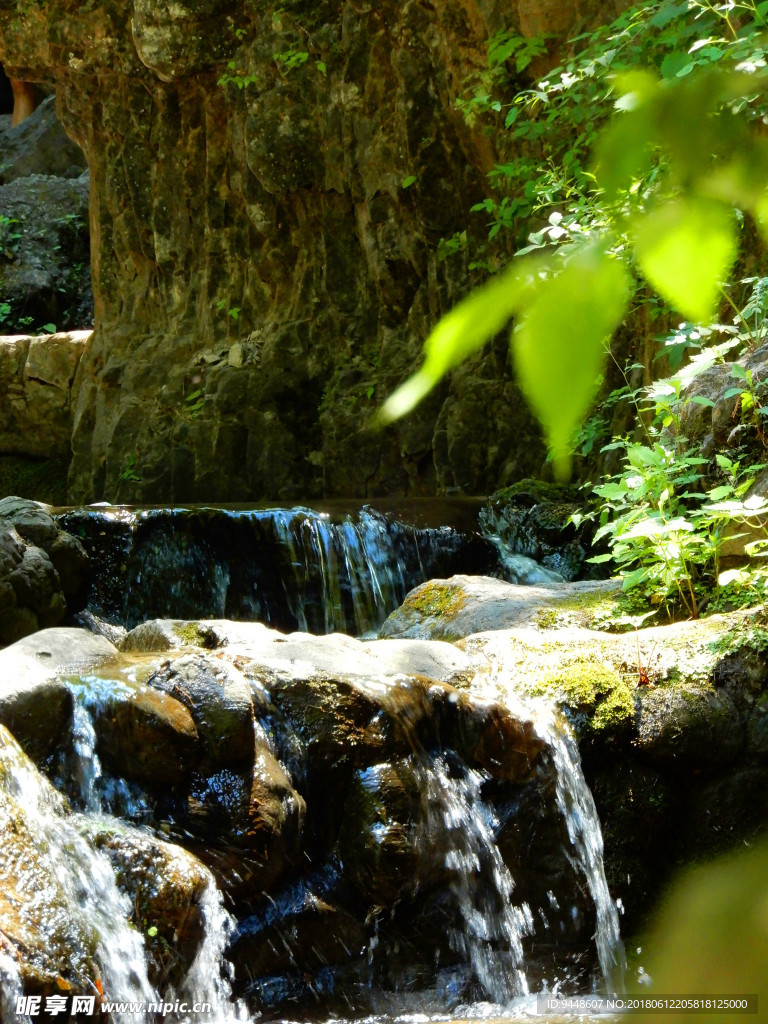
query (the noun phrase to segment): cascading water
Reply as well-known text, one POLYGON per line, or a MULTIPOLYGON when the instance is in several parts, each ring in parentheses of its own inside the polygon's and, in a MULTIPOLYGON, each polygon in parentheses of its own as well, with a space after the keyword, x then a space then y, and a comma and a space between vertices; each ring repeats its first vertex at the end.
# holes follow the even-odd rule
MULTIPOLYGON (((234 919, 225 909, 213 875, 200 863, 198 869, 207 875, 205 888, 198 905, 204 924, 204 934, 195 958, 177 991, 172 989, 161 995, 160 1000, 164 1005, 209 1006, 209 1010, 164 1013, 164 1019, 182 1024, 236 1024, 250 1019, 244 1004, 232 999, 232 968, 226 958, 226 951, 235 926, 234 919)), ((86 691, 82 684, 72 682, 71 687, 76 698, 74 702, 72 732, 74 759, 71 771, 76 787, 75 797, 83 812, 76 818, 88 826, 113 821, 123 833, 130 834, 130 829, 117 819, 110 819, 108 814, 118 807, 127 818, 141 819, 147 815, 146 796, 139 791, 133 793, 125 780, 115 779, 104 773, 96 749, 96 733, 90 711, 83 701, 86 691)), ((91 703, 97 702, 105 681, 99 681, 102 685, 89 689, 91 703)), ((135 1002, 147 998, 141 991, 135 991, 130 998, 135 1002)), ((135 678, 135 670, 128 669, 127 678, 135 678)), ((152 836, 147 829, 141 835, 152 836)))
POLYGON ((452 774, 444 757, 438 757, 421 768, 423 790, 427 805, 427 836, 435 830, 445 834, 442 842, 447 843, 446 867, 451 871, 451 891, 457 903, 463 928, 451 930, 451 946, 465 957, 488 999, 503 1006, 513 998, 529 993, 524 967, 523 938, 534 930, 530 908, 524 903, 516 907, 513 897, 514 881, 494 839, 495 821, 491 807, 483 801, 481 794, 482 774, 467 768, 460 774, 452 774))
POLYGON ((621 940, 617 907, 610 895, 604 871, 602 830, 593 798, 583 774, 577 745, 566 722, 548 705, 539 705, 534 719, 538 733, 549 747, 556 772, 556 786, 557 802, 566 824, 575 864, 584 876, 595 907, 597 921, 595 942, 604 984, 608 993, 623 993, 627 966, 624 948, 621 940))
POLYGON ((250 1021, 250 1017, 244 1004, 232 998, 232 970, 226 958, 227 947, 234 930, 234 919, 226 911, 212 875, 211 874, 200 904, 205 926, 205 935, 197 954, 176 996, 179 1001, 192 1005, 206 1003, 212 1008, 208 1011, 184 1016, 184 1024, 194 1024, 198 1021, 208 1024, 233 1024, 250 1021))
POLYGON ((162 509, 134 510, 117 507, 95 507, 59 513, 58 526, 80 538, 90 556, 95 574, 87 607, 105 621, 130 628, 150 618, 228 618, 243 621, 260 621, 284 631, 299 629, 316 633, 346 632, 358 635, 377 629, 410 589, 431 577, 493 570, 497 563, 494 548, 473 529, 410 525, 366 507, 353 514, 319 512, 302 506, 291 509, 162 509))
POLYGON ((394 549, 394 542, 381 517, 363 508, 356 523, 348 518, 338 523, 308 509, 275 510, 271 518, 275 535, 289 554, 291 579, 282 578, 283 591, 290 610, 303 632, 310 629, 305 603, 314 586, 320 589, 324 633, 347 630, 348 620, 344 597, 346 593, 351 609, 355 632, 361 634, 381 623, 406 592, 406 585, 401 565, 394 549))
POLYGON ((17 1000, 21 997, 23 992, 21 978, 16 964, 11 956, 0 950, 0 1021, 4 1022, 14 1020, 19 1024, 31 1024, 31 1018, 26 1014, 17 1014, 17 1000))
MULTIPOLYGON (((101 986, 110 999, 132 1002, 154 1001, 156 996, 147 976, 142 936, 126 922, 131 913, 128 901, 118 890, 109 861, 89 845, 62 811, 61 799, 22 757, 15 757, 12 773, 6 773, 5 796, 23 809, 27 826, 34 837, 35 847, 44 855, 47 875, 29 876, 26 897, 27 914, 39 922, 39 928, 54 941, 79 947, 83 936, 92 936, 95 943, 94 961, 98 964, 101 986), (42 876, 51 879, 45 884, 39 883, 42 876)), ((145 1021, 145 1013, 126 1011, 121 1020, 138 1024, 145 1021)), ((6 747, 6 756, 13 757, 13 751, 6 747)), ((83 965, 88 962, 83 950, 83 965)))

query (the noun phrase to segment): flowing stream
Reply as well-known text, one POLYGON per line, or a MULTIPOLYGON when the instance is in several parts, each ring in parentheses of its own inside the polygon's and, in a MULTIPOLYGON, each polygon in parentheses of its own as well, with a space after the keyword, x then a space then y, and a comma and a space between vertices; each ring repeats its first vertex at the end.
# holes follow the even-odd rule
POLYGON ((499 563, 493 545, 470 526, 436 526, 416 515, 419 525, 365 507, 352 514, 342 509, 323 513, 306 507, 255 509, 195 508, 132 509, 106 506, 60 512, 56 517, 59 526, 81 539, 95 570, 88 605, 91 612, 111 623, 129 628, 154 617, 189 618, 228 618, 244 621, 259 621, 287 632, 298 629, 318 633, 345 632, 358 635, 377 629, 413 587, 427 579, 456 573, 491 571, 499 563))
MULTIPOLYGON (((207 613, 228 617, 236 607, 271 621, 266 602, 274 598, 292 623, 304 630, 364 632, 382 620, 413 583, 412 572, 429 574, 429 544, 403 535, 380 515, 367 511, 333 520, 305 509, 215 513, 212 519, 216 543, 184 517, 155 512, 87 513, 89 529, 93 519, 122 537, 122 592, 103 576, 100 600, 127 623, 148 617, 146 602, 169 596, 176 615, 198 617, 201 586, 214 605, 207 613), (238 577, 264 556, 266 536, 280 553, 271 581, 256 574, 245 589, 238 577), (168 580, 180 579, 179 558, 185 575, 178 593, 162 594, 168 580), (402 558, 406 540, 416 569, 402 558)), ((114 679, 100 679, 98 673, 68 678, 74 701, 71 753, 60 778, 79 813, 68 814, 60 795, 23 760, 15 765, 5 795, 22 807, 56 884, 27 896, 49 934, 83 946, 83 936, 92 936, 97 977, 111 1001, 173 1004, 163 1019, 185 1024, 232 1024, 257 1020, 232 993, 239 993, 228 958, 236 946, 235 920, 226 908, 211 871, 199 864, 205 878, 195 906, 205 927, 185 975, 158 993, 149 978, 144 935, 129 923, 133 907, 117 885, 115 863, 90 840, 99 824, 122 828, 127 835, 168 846, 155 818, 153 799, 138 784, 111 777, 100 764, 96 727, 104 702, 122 686, 128 701, 136 695, 135 667, 129 662, 114 679), (180 1003, 209 1003, 212 1011, 180 1012, 180 1003)), ((486 1013, 512 1020, 528 1013, 542 974, 535 975, 526 957, 550 908, 522 898, 499 845, 501 803, 493 804, 493 775, 469 766, 454 752, 414 745, 413 762, 422 819, 414 833, 425 848, 425 861, 439 856, 444 937, 441 948, 450 972, 457 960, 471 984, 456 982, 456 998, 436 984, 428 1004, 415 992, 393 986, 396 1005, 446 1016, 469 991, 485 1001, 486 1013)), ((565 847, 562 862, 588 891, 595 910, 594 946, 605 992, 622 992, 626 965, 616 906, 606 884, 600 821, 581 769, 578 748, 568 728, 551 707, 513 696, 506 702, 519 720, 531 722, 546 748, 542 758, 549 785, 549 802, 565 847)), ((17 967, 0 944, 0 1020, 28 1024, 14 1009, 21 987, 17 967)), ((360 984, 372 986, 382 907, 374 907, 374 930, 363 944, 349 939, 349 956, 372 970, 360 984)), ((279 758, 291 745, 281 732, 282 743, 269 745, 278 783, 287 788, 291 772, 279 758)), ((111 1024, 155 1024, 157 1013, 129 1009, 111 1014, 111 1024)), ((495 701, 508 683, 491 669, 487 678, 495 701)), ((305 896, 326 914, 325 890, 305 896)), ((328 993, 334 989, 333 966, 323 974, 328 993)), ((393 1017, 390 1009, 369 1020, 381 1024, 393 1017)), ((267 690, 260 693, 260 706, 270 704, 267 690)), ((315 1021, 328 1017, 320 1005, 315 1021)), ((389 825, 380 824, 382 836, 389 836, 389 825)), ((265 891, 276 912, 279 904, 265 891)))

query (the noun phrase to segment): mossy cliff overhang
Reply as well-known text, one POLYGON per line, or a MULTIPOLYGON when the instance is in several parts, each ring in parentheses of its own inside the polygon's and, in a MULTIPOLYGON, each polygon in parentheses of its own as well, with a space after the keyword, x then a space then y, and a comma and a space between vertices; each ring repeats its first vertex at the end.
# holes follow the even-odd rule
POLYGON ((75 388, 70 499, 142 502, 314 497, 324 495, 434 494, 441 487, 486 493, 501 477, 539 471, 543 449, 513 443, 535 433, 497 352, 482 353, 471 373, 446 386, 409 420, 383 432, 360 432, 373 410, 418 363, 423 338, 470 285, 464 259, 439 261, 438 241, 466 228, 471 206, 483 196, 494 153, 488 140, 465 124, 454 102, 471 71, 485 66, 485 41, 496 31, 517 25, 514 7, 450 0, 436 9, 414 2, 385 2, 360 9, 348 3, 257 5, 234 2, 167 3, 55 0, 45 5, 18 0, 0 10, 0 59, 13 75, 56 84, 59 115, 87 155, 91 176, 91 237, 96 329, 81 363, 75 388))

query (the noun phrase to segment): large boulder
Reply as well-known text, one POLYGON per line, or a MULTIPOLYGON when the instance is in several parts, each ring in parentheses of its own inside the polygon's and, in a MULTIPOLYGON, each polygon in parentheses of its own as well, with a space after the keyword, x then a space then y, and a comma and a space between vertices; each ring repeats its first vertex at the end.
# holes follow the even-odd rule
POLYGON ((551 582, 545 585, 523 586, 488 577, 455 575, 449 579, 430 580, 413 589, 406 597, 402 605, 391 614, 380 628, 381 638, 424 639, 455 641, 475 633, 541 623, 555 618, 559 612, 569 612, 586 623, 600 606, 608 603, 620 585, 611 581, 551 582))
POLYGON ((115 656, 118 652, 110 643, 81 630, 60 628, 40 631, 0 651, 0 722, 11 731, 29 757, 39 765, 50 765, 54 756, 69 739, 73 704, 72 692, 62 677, 65 673, 87 670, 115 656))
POLYGON ((466 230, 471 207, 484 193, 494 154, 486 136, 467 124, 455 104, 469 75, 486 64, 486 40, 497 31, 519 27, 516 5, 498 2, 479 8, 454 0, 433 9, 394 0, 361 13, 356 4, 135 5, 130 11, 111 0, 86 7, 71 0, 31 7, 18 0, 0 14, 0 54, 10 72, 56 82, 61 120, 88 156, 93 194, 93 276, 99 322, 78 373, 71 489, 72 500, 192 501, 387 493, 435 494, 437 487, 474 494, 543 467, 545 450, 508 367, 505 340, 479 353, 411 417, 388 430, 361 432, 360 425, 417 363, 424 337, 471 285, 466 251, 441 260, 438 242, 466 230), (182 181, 187 202, 176 202, 182 181))
POLYGON ((0 337, 0 454, 49 459, 69 454, 72 423, 71 394, 78 363, 90 331, 75 331, 42 336, 32 336, 26 333, 11 337, 0 337))
POLYGON ((54 96, 47 96, 33 113, 20 124, 0 132, 0 186, 19 178, 26 177, 34 174, 67 178, 78 178, 86 168, 86 161, 82 151, 65 132, 56 114, 54 96))
POLYGON ((59 530, 49 512, 37 502, 15 497, 0 499, 0 643, 11 643, 37 630, 57 626, 67 614, 76 612, 84 606, 90 581, 88 557, 77 539, 59 530))
POLYGON ((133 911, 131 921, 146 938, 150 981, 161 991, 180 987, 204 941, 206 929, 206 898, 215 883, 207 868, 190 853, 177 845, 166 842, 114 819, 84 816, 77 821, 78 829, 96 849, 105 852, 113 867, 118 887, 129 899, 133 911))

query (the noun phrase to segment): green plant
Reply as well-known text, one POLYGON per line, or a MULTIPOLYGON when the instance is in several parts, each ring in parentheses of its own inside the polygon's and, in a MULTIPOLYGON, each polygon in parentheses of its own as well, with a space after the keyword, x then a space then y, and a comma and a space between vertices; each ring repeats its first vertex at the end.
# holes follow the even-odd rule
POLYGON ((205 401, 205 396, 202 390, 197 389, 185 396, 185 411, 195 419, 199 416, 203 408, 205 401))
POLYGON ((21 237, 21 232, 17 226, 20 222, 17 218, 13 218, 0 214, 0 255, 6 259, 13 259, 18 249, 18 243, 21 237))
MULTIPOLYGON (((716 454, 713 465, 681 433, 681 412, 689 402, 712 404, 709 400, 684 393, 684 385, 724 353, 711 350, 699 354, 683 377, 665 378, 642 390, 640 396, 627 390, 626 399, 651 406, 654 414, 643 441, 616 439, 602 450, 621 449, 626 461, 621 472, 593 489, 602 502, 594 542, 608 541, 611 551, 591 558, 594 563, 612 562, 621 574, 624 591, 637 589, 646 603, 665 605, 670 612, 678 605, 694 618, 699 616, 703 600, 713 608, 736 603, 759 591, 767 571, 755 562, 735 575, 720 573, 720 551, 726 538, 735 539, 741 527, 758 525, 768 509, 768 501, 747 497, 758 473, 765 468, 765 462, 753 462, 745 455, 716 454), (714 470, 721 481, 714 486, 711 477, 714 470), (730 587, 728 595, 721 594, 721 587, 730 587)), ((768 541, 759 539, 746 545, 748 555, 763 557, 768 541)))
POLYGON ((223 73, 217 80, 217 85, 223 87, 231 84, 237 87, 241 91, 245 88, 252 85, 258 85, 258 76, 249 73, 245 70, 238 67, 237 61, 232 60, 227 62, 228 71, 223 73))
POLYGON ((242 309, 243 308, 234 306, 230 307, 225 300, 218 300, 215 307, 218 313, 226 313, 226 315, 235 321, 239 320, 242 309))
MULTIPOLYGON (((283 73, 288 73, 304 65, 309 59, 309 51, 299 50, 294 47, 290 47, 284 51, 273 54, 273 59, 283 73)), ((325 65, 323 65, 323 73, 325 73, 325 65)))
MULTIPOLYGON (((525 256, 457 306, 426 340, 424 367, 389 399, 382 410, 385 421, 406 413, 446 373, 516 316, 511 339, 514 361, 523 390, 544 428, 557 475, 568 477, 572 440, 594 396, 604 363, 605 340, 625 317, 636 287, 633 272, 637 270, 667 303, 692 321, 708 323, 722 297, 722 282, 736 257, 738 232, 734 206, 750 211, 768 238, 768 198, 763 185, 768 168, 768 143, 752 126, 745 113, 762 87, 757 59, 724 74, 709 65, 689 74, 697 63, 713 64, 704 47, 692 45, 691 68, 664 64, 661 76, 634 69, 595 83, 604 99, 611 92, 618 113, 596 140, 589 177, 594 215, 581 221, 551 215, 542 237, 534 240, 525 256), (547 244, 548 253, 530 252, 547 244)), ((651 4, 659 29, 677 18, 679 4, 651 4)), ((582 78, 596 77, 594 58, 580 64, 582 78)), ((722 12, 707 9, 710 29, 722 12)), ((734 55, 742 56, 741 37, 734 42, 734 55)), ((635 7, 629 21, 646 16, 635 7)))
POLYGON ((136 472, 137 458, 136 454, 129 454, 125 460, 124 466, 119 476, 120 481, 137 482, 142 482, 141 476, 136 472))

